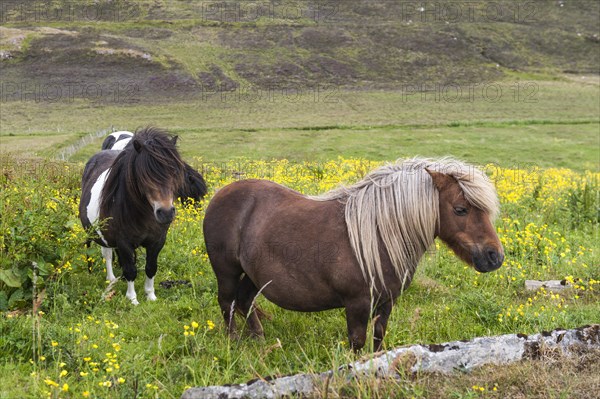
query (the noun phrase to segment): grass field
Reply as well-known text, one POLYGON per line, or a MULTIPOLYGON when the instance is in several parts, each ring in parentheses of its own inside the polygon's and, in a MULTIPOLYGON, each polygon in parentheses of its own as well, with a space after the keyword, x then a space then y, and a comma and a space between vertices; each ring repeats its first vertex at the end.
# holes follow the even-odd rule
MULTIPOLYGON (((85 235, 75 218, 81 165, 40 161, 20 161, 4 156, 2 215, 3 270, 17 270, 11 285, 0 294, 0 307, 16 308, 33 303, 33 311, 2 313, 0 349, 10 360, 2 363, 2 395, 7 398, 40 397, 178 397, 187 386, 242 382, 256 377, 335 368, 355 358, 348 347, 343 311, 303 314, 282 310, 261 299, 258 303, 274 318, 264 322, 266 339, 230 341, 225 336, 216 301, 216 284, 206 256, 201 230, 204 205, 181 208, 159 260, 158 281, 187 280, 191 285, 157 286, 159 301, 134 307, 125 299, 123 282, 106 292, 98 247, 86 254, 82 246, 85 235), (37 261, 40 280, 35 288, 28 279, 31 260, 37 261), (87 273, 85 259, 94 259, 94 273, 87 273)), ((510 169, 489 165, 487 170, 497 186, 503 207, 497 228, 508 255, 504 266, 494 274, 479 274, 465 266, 442 245, 424 257, 412 286, 398 299, 384 344, 388 348, 406 344, 439 342, 513 332, 529 333, 561 327, 569 328, 598 321, 598 248, 593 243, 598 237, 598 174, 564 169, 510 169), (524 292, 523 281, 529 279, 568 279, 575 287, 559 295, 544 291, 524 292)), ((484 371, 447 382, 427 375, 410 377, 405 383, 381 384, 373 381, 333 384, 335 395, 369 397, 377 396, 420 397, 443 396, 466 397, 505 397, 562 395, 580 397, 598 383, 593 352, 574 362, 562 361, 559 369, 550 361, 545 377, 551 382, 557 372, 583 368, 582 378, 561 386, 550 384, 547 388, 515 382, 519 373, 542 366, 528 363, 488 374, 484 371)), ((244 177, 267 177, 307 193, 322 192, 342 182, 352 182, 378 163, 365 159, 303 162, 247 160, 234 160, 223 163, 203 163, 197 158, 194 163, 203 168, 212 192, 245 172, 244 177)), ((593 156, 579 159, 581 166, 593 161, 593 156)))
MULTIPOLYGON (((273 102, 221 101, 221 97, 151 105, 96 105, 82 101, 49 103, 29 101, 6 102, 2 104, 0 137, 3 151, 54 158, 65 148, 91 133, 108 128, 131 130, 150 124, 165 126, 182 138, 181 150, 185 157, 199 157, 207 161, 225 161, 232 157, 245 157, 255 159, 328 160, 340 155, 381 160, 416 155, 435 156, 452 155, 474 162, 490 162, 509 167, 524 165, 559 166, 583 170, 597 167, 596 146, 600 129, 597 111, 598 98, 598 82, 588 78, 586 83, 563 80, 533 82, 538 88, 533 102, 515 101, 513 87, 517 82, 499 82, 504 94, 494 103, 480 93, 457 102, 437 101, 436 92, 425 94, 411 94, 396 92, 337 91, 333 94, 335 102, 316 102, 313 95, 303 94, 297 102, 284 101, 280 98, 273 102)), ((99 148, 101 137, 70 156, 71 161, 84 161, 99 148)))
MULTIPOLYGON (((229 104, 217 101, 199 110, 193 102, 97 107, 90 103, 40 104, 32 102, 2 103, 2 270, 15 270, 12 287, 0 282, 0 309, 31 309, 2 313, 0 351, 7 356, 0 364, 2 383, 1 398, 49 397, 176 398, 189 386, 243 382, 256 377, 335 368, 356 358, 348 348, 343 311, 303 314, 282 310, 261 299, 260 303, 274 318, 265 323, 265 341, 225 339, 216 299, 216 284, 204 251, 201 229, 204 205, 181 209, 160 258, 158 281, 186 280, 192 285, 158 286, 159 302, 132 307, 125 298, 122 281, 107 293, 98 249, 83 251, 84 233, 75 217, 82 163, 99 148, 101 137, 83 145, 86 136, 108 126, 129 129, 152 122, 167 127, 181 136, 180 148, 185 158, 205 173, 212 192, 238 176, 271 178, 306 193, 320 193, 342 182, 354 181, 379 162, 415 155, 434 156, 452 155, 485 167, 498 186, 503 212, 496 225, 507 252, 507 263, 496 273, 483 276, 464 266, 442 246, 424 258, 411 287, 397 301, 384 346, 438 342, 514 332, 529 333, 598 322, 598 235, 598 143, 597 84, 563 80, 539 81, 539 102, 531 104, 506 100, 491 104, 484 100, 457 103, 429 101, 391 92, 339 92, 337 104, 273 102, 260 107, 244 102, 229 104), (577 288, 558 295, 541 291, 529 294, 522 289, 524 279, 571 279, 577 288), (31 261, 37 261, 42 282, 35 292, 31 280, 31 261), (69 163, 51 161, 70 145, 76 145, 69 163), (96 261, 96 270, 90 275, 84 268, 87 255, 96 261)), ((419 374, 396 383, 332 381, 332 394, 347 397, 540 397, 583 397, 598 384, 595 352, 574 360, 535 361, 500 369, 488 368, 469 375, 445 378, 419 374), (534 369, 544 370, 535 384, 521 382, 519 376, 534 369), (569 384, 559 385, 552 383, 565 373, 579 373, 569 384)))
MULTIPOLYGON (((496 225, 507 252, 507 262, 498 272, 483 276, 465 267, 442 246, 424 258, 411 287, 397 300, 384 346, 440 342, 493 334, 535 332, 598 322, 598 234, 598 84, 556 80, 539 82, 539 103, 528 104, 506 99, 493 105, 484 100, 457 103, 428 101, 391 92, 339 92, 338 104, 273 102, 260 107, 247 103, 224 104, 218 101, 199 109, 194 102, 153 105, 99 106, 90 103, 40 104, 34 102, 2 103, 2 260, 3 280, 0 284, 0 309, 7 309, 0 319, 1 385, 0 398, 77 397, 120 398, 176 398, 189 386, 243 382, 253 378, 335 368, 356 358, 348 348, 343 310, 300 315, 259 300, 274 320, 265 321, 265 341, 226 339, 216 301, 216 286, 203 244, 201 228, 204 207, 181 209, 161 255, 157 281, 186 280, 192 285, 157 286, 158 302, 132 307, 125 298, 122 281, 107 293, 98 248, 86 253, 83 248, 84 235, 75 216, 82 163, 99 148, 101 137, 81 146, 83 137, 109 126, 128 129, 151 123, 165 126, 181 136, 180 148, 185 158, 205 173, 212 192, 238 176, 271 178, 309 194, 322 192, 341 182, 353 182, 379 162, 415 155, 434 156, 452 155, 486 167, 499 189, 503 211, 496 225), (529 294, 522 289, 524 279, 572 279, 576 288, 559 295, 541 291, 529 294), (50 161, 73 143, 77 146, 68 163, 50 161), (33 291, 31 261, 37 261, 42 283, 33 291), (84 260, 89 255, 97 263, 93 274, 86 273, 84 260)), ((597 354, 589 353, 577 361, 545 360, 446 378, 420 374, 395 383, 332 381, 332 396, 359 397, 582 397, 598 386, 597 354), (568 384, 555 384, 565 373, 578 374, 568 384), (518 376, 541 369, 533 383, 518 376)))

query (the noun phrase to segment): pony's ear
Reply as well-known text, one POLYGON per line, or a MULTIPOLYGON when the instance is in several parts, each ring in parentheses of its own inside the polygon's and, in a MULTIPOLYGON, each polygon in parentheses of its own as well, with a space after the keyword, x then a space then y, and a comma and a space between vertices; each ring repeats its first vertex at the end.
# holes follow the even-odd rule
POLYGON ((178 140, 178 136, 176 134, 174 137, 173 135, 172 141, 173 145, 176 145, 178 140))
POLYGON ((446 174, 438 172, 433 170, 425 169, 427 172, 431 177, 434 185, 437 189, 438 191, 442 191, 443 189, 447 187, 448 184, 452 183, 452 177, 446 174))
POLYGON ((138 140, 137 139, 133 139, 133 146, 135 150, 139 153, 140 153, 143 147, 143 144, 138 140))

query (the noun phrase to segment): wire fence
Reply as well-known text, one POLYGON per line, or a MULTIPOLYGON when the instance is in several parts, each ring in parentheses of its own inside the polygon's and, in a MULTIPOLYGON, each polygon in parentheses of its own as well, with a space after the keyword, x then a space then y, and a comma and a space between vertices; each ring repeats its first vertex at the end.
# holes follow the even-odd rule
POLYGON ((99 137, 103 137, 115 131, 114 127, 112 125, 111 127, 89 134, 81 138, 77 142, 66 147, 59 152, 56 157, 58 160, 65 161, 69 161, 71 156, 77 152, 82 148, 93 142, 99 138, 99 137))

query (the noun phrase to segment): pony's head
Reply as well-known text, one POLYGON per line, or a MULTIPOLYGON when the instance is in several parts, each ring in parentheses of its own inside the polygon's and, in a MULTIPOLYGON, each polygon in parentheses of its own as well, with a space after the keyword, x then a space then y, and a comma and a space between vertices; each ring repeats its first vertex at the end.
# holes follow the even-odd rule
POLYGON ((176 148, 177 137, 169 135, 165 131, 152 127, 137 130, 129 145, 119 154, 114 163, 105 187, 105 192, 103 196, 103 206, 108 206, 110 200, 117 203, 119 195, 127 195, 120 200, 127 201, 129 205, 137 209, 151 209, 156 221, 161 224, 169 224, 174 218, 175 214, 174 199, 184 180, 184 164, 176 148), (125 190, 119 191, 118 186, 124 186, 125 190))
POLYGON ((498 211, 498 202, 496 193, 493 186, 481 171, 462 163, 448 163, 439 170, 426 168, 439 194, 439 222, 435 233, 464 261, 480 272, 489 272, 497 269, 502 265, 504 258, 504 251, 493 225, 493 221, 498 211))
POLYGON ((170 223, 174 218, 175 214, 174 199, 177 192, 182 185, 184 164, 180 157, 176 148, 177 136, 170 136, 165 132, 155 128, 146 128, 137 131, 132 140, 132 146, 135 153, 135 174, 138 190, 146 199, 152 207, 156 221, 160 223, 170 223))

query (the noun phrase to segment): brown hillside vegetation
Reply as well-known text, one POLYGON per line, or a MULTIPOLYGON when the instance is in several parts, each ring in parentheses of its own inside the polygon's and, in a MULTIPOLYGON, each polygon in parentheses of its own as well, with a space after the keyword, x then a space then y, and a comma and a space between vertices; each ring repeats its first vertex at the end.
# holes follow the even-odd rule
POLYGON ((69 1, 54 1, 53 13, 33 14, 35 1, 25 8, 7 5, 4 10, 1 42, 3 75, 6 82, 28 81, 32 84, 71 84, 74 97, 89 97, 82 86, 92 78, 101 87, 114 85, 116 80, 133 84, 142 94, 139 100, 146 101, 144 94, 169 98, 194 96, 204 91, 227 91, 242 87, 266 89, 285 88, 302 89, 319 85, 332 85, 349 88, 397 88, 403 85, 423 89, 441 85, 495 81, 515 72, 554 74, 559 73, 598 74, 600 65, 597 23, 600 4, 594 0, 566 1, 494 2, 492 7, 484 2, 464 3, 448 1, 422 3, 361 0, 318 3, 286 0, 267 7, 271 3, 166 1, 116 2, 104 3, 94 13, 69 1))

